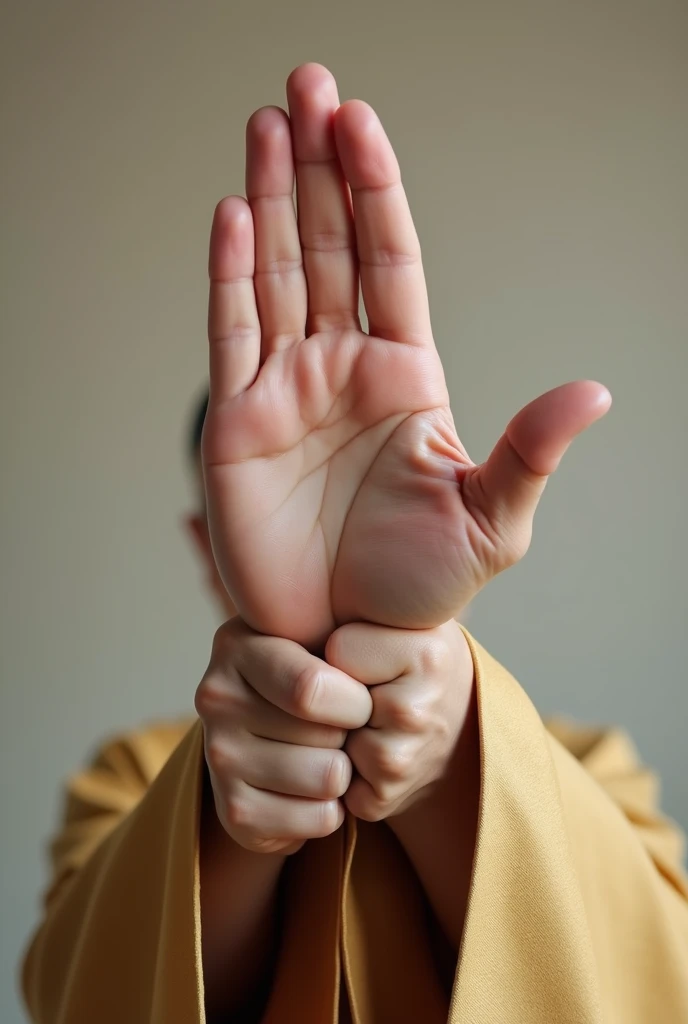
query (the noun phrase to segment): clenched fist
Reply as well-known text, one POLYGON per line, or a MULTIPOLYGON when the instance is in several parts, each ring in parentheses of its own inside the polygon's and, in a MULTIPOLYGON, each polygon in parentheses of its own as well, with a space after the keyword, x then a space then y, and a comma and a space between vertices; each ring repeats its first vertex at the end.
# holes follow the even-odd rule
POLYGON ((400 812, 445 774, 466 717, 472 689, 473 665, 463 634, 453 621, 433 630, 408 631, 357 623, 340 628, 329 638, 324 661, 291 641, 255 633, 236 618, 217 632, 211 662, 197 692, 196 706, 205 728, 205 751, 218 817, 226 832, 240 845, 252 851, 293 853, 308 839, 324 837, 341 826, 345 804, 356 817, 377 821, 400 812))
POLYGON ((196 694, 196 708, 204 724, 206 756, 218 817, 228 835, 246 849, 269 853, 296 851, 306 839, 324 837, 339 828, 345 812, 341 800, 348 788, 352 771, 348 755, 342 750, 348 731, 362 727, 370 718, 372 703, 368 689, 338 669, 313 656, 293 642, 254 633, 235 618, 217 631, 210 663, 196 694))
POLYGON ((374 708, 366 726, 350 733, 344 748, 354 767, 354 777, 344 797, 345 804, 356 817, 371 821, 377 821, 403 812, 445 775, 466 720, 472 692, 473 666, 466 639, 454 620, 432 630, 401 630, 359 623, 343 626, 330 637, 326 649, 327 661, 369 687, 374 708))

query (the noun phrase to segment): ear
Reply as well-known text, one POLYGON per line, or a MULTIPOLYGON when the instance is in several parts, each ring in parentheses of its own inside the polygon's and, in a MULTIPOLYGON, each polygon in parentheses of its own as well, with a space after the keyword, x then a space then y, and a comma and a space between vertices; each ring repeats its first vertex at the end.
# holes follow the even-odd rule
POLYGON ((206 586, 209 592, 220 606, 227 617, 231 617, 236 614, 236 609, 222 582, 214 558, 206 516, 201 513, 194 513, 186 516, 183 521, 184 530, 190 538, 202 565, 206 586))
POLYGON ((191 513, 184 518, 184 527, 187 534, 191 539, 194 548, 201 564, 206 584, 213 592, 218 593, 218 586, 223 589, 214 559, 206 516, 201 513, 191 513))
POLYGON ((207 520, 205 516, 199 513, 185 515, 183 522, 184 528, 191 539, 193 545, 205 564, 206 568, 215 567, 208 527, 207 520))

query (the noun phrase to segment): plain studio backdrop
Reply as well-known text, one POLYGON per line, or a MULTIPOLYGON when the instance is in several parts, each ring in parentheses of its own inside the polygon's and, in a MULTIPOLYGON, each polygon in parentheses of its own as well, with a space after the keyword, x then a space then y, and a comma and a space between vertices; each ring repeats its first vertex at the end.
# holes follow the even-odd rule
POLYGON ((609 417, 576 443, 547 489, 526 561, 491 584, 472 611, 471 630, 516 674, 542 712, 624 725, 663 776, 666 810, 688 825, 686 639, 686 489, 688 80, 688 8, 679 0, 491 0, 341 3, 181 2, 24 2, 5 12, 3 117, 2 428, 2 733, 0 750, 2 861, 0 1019, 6 1024, 23 1020, 13 982, 17 957, 38 912, 38 892, 45 879, 45 840, 56 820, 60 785, 103 735, 161 716, 190 712, 216 623, 179 525, 191 498, 184 449, 190 407, 205 377, 206 238, 215 201, 242 188, 244 120, 257 105, 284 102, 284 77, 304 59, 327 63, 339 78, 342 97, 363 96, 378 109, 399 155, 424 250, 437 339, 447 371, 459 431, 474 459, 483 459, 513 413, 538 393, 572 378, 593 377, 609 385, 616 401, 609 417))

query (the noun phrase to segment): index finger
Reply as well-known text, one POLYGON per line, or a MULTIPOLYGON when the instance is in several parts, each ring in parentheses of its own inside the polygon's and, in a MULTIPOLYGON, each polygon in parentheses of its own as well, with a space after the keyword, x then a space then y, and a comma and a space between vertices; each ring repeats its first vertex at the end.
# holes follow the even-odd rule
POLYGON ((362 291, 371 334, 384 339, 418 345, 432 344, 432 337, 428 298, 421 258, 420 246, 403 186, 397 158, 379 119, 371 107, 361 101, 353 100, 342 105, 335 114, 335 138, 340 161, 353 198, 354 218, 362 291))

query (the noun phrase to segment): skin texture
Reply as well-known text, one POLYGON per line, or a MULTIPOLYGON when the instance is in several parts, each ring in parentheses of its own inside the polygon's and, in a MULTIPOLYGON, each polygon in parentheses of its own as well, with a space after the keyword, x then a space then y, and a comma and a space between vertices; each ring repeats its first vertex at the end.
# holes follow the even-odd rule
POLYGON ((435 630, 407 631, 361 623, 343 626, 329 637, 324 660, 291 641, 258 634, 236 618, 218 629, 209 666, 197 691, 196 706, 204 725, 208 780, 201 834, 201 892, 206 1003, 209 1020, 260 1018, 259 992, 267 991, 278 935, 278 884, 285 857, 301 848, 305 840, 327 835, 341 825, 345 808, 369 822, 387 820, 415 867, 439 923, 454 950, 458 949, 469 886, 479 792, 478 742, 475 715, 471 716, 473 666, 463 634, 454 620, 435 630))
POLYGON ((218 630, 209 668, 196 694, 196 706, 205 727, 205 751, 219 819, 230 836, 246 849, 267 852, 294 852, 306 839, 327 836, 344 821, 341 800, 350 785, 352 771, 350 759, 342 750, 349 730, 358 730, 371 719, 372 701, 366 686, 289 641, 253 633, 237 618, 218 630))
POLYGON ((240 617, 220 631, 196 703, 205 727, 208 779, 201 838, 203 951, 208 1019, 248 1018, 252 995, 269 976, 276 931, 278 878, 286 855, 339 827, 345 806, 360 818, 387 822, 403 845, 449 942, 458 949, 470 877, 480 784, 472 666, 465 639, 452 620, 493 576, 519 559, 529 547, 534 512, 545 485, 573 438, 606 412, 612 400, 603 386, 586 380, 565 384, 533 401, 513 418, 485 464, 474 465, 457 436, 440 361, 433 340, 419 246, 392 147, 372 109, 358 100, 340 105, 333 77, 320 65, 304 65, 287 81, 288 113, 270 106, 254 113, 246 130, 246 198, 228 197, 215 210, 209 253, 210 398, 203 436, 202 455, 207 520, 194 516, 188 524, 225 610, 240 617), (364 333, 358 319, 359 282, 370 328, 364 333))
POLYGON ((364 725, 370 718, 373 703, 367 688, 290 641, 258 635, 236 618, 217 630, 209 666, 197 691, 196 706, 204 725, 207 771, 200 844, 202 943, 207 1017, 209 1021, 259 1020, 263 1004, 260 993, 267 993, 278 937, 278 882, 286 855, 297 851, 306 839, 327 835, 342 823, 344 812, 341 800, 349 784, 352 770, 350 759, 342 750, 348 731, 364 725))
POLYGON ((454 616, 490 578, 520 558, 529 546, 534 511, 546 481, 574 436, 607 411, 611 398, 603 386, 585 381, 570 383, 535 400, 514 418, 484 466, 474 466, 455 432, 442 367, 433 341, 420 250, 393 150, 375 113, 362 101, 339 104, 334 78, 315 64, 294 71, 287 85, 290 116, 276 108, 259 109, 247 124, 247 198, 229 197, 216 208, 210 243, 210 400, 203 437, 203 461, 210 533, 216 564, 242 618, 255 629, 320 650, 336 626, 356 619, 405 628, 436 627, 454 616), (356 282, 359 276, 370 327, 368 334, 359 330, 356 282), (298 218, 291 198, 295 182, 299 201, 298 218))
POLYGON ((369 687, 373 710, 364 727, 349 733, 343 749, 351 760, 356 775, 343 796, 345 805, 356 817, 369 821, 379 821, 402 815, 412 806, 427 795, 444 775, 452 759, 467 717, 472 693, 473 665, 466 641, 457 623, 453 620, 436 629, 416 631, 356 623, 341 627, 329 637, 325 653, 327 662, 369 687))
POLYGON ((342 824, 344 805, 357 817, 377 822, 403 812, 445 775, 467 716, 472 692, 473 666, 463 634, 454 620, 434 630, 410 631, 359 623, 343 626, 329 637, 325 661, 291 641, 255 633, 237 618, 217 630, 211 661, 196 694, 196 708, 205 726, 205 751, 217 816, 228 836, 251 852, 293 853, 307 840, 328 835, 342 824))

